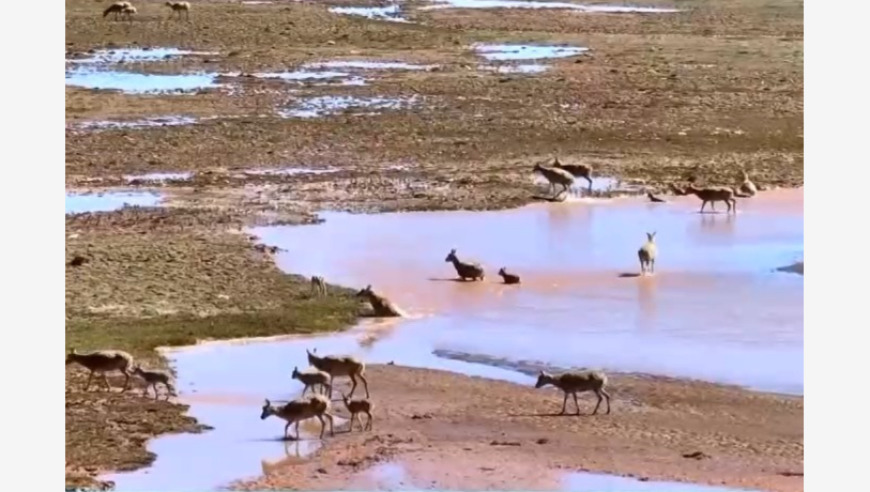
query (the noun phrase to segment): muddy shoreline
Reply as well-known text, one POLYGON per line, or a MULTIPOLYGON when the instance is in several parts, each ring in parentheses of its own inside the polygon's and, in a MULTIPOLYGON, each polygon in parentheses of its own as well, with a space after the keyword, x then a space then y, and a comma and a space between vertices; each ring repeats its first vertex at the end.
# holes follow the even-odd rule
POLYGON ((802 489, 802 478, 784 475, 803 471, 803 398, 762 393, 697 381, 618 374, 612 375, 612 414, 589 415, 595 400, 588 394, 580 398, 582 416, 550 416, 561 407, 561 393, 555 390, 536 390, 531 386, 441 371, 395 366, 372 365, 368 370, 373 394, 380 405, 372 432, 336 433, 311 459, 292 459, 264 466, 266 475, 256 480, 233 484, 235 490, 276 490, 291 487, 309 490, 339 490, 370 486, 366 481, 367 469, 385 463, 400 464, 405 470, 407 486, 429 490, 521 488, 529 490, 560 490, 559 478, 570 471, 586 471, 635 477, 645 480, 675 481, 779 491, 802 489))

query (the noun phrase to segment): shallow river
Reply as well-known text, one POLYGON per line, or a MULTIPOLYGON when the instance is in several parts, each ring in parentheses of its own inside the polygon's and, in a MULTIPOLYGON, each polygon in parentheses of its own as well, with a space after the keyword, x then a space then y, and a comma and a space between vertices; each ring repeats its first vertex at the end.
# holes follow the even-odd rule
MULTIPOLYGON (((263 398, 289 399, 299 394, 300 385, 289 378, 294 365, 306 367, 305 348, 317 348, 319 353, 344 353, 362 356, 369 362, 384 362, 444 369, 530 384, 532 378, 519 372, 435 356, 433 351, 545 363, 563 367, 595 366, 614 371, 635 371, 712 380, 783 393, 803 393, 803 276, 774 270, 803 258, 803 201, 801 189, 763 193, 741 202, 738 214, 698 214, 699 201, 690 197, 673 198, 670 203, 655 204, 632 198, 605 200, 574 200, 557 204, 536 204, 509 211, 413 213, 366 215, 325 213, 326 223, 312 226, 259 228, 252 231, 266 243, 286 249, 276 258, 282 270, 309 275, 324 275, 329 282, 361 288, 368 284, 395 301, 409 316, 405 321, 366 322, 346 333, 319 337, 201 345, 168 353, 179 373, 180 397, 191 404, 191 414, 216 429, 203 434, 169 436, 152 441, 149 448, 159 456, 152 468, 104 478, 116 481, 118 490, 207 490, 262 473, 270 462, 313 449, 317 441, 306 440, 288 452, 280 441, 283 423, 258 419, 263 398), (455 247, 460 258, 483 262, 488 274, 484 282, 456 282, 454 268, 443 259, 455 247), (654 277, 638 277, 637 251, 648 231, 655 231, 659 254, 654 277), (503 266, 523 277, 521 286, 503 286, 495 272, 503 266)), ((567 487, 581 491, 583 478, 576 476, 567 487)))

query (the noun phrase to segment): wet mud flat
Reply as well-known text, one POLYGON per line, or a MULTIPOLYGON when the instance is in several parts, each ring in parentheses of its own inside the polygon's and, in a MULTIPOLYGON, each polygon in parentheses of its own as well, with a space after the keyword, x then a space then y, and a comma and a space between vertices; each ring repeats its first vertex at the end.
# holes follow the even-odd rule
POLYGON ((555 390, 534 390, 528 383, 521 385, 439 371, 394 366, 371 366, 369 379, 378 401, 383 403, 371 432, 342 433, 325 441, 323 447, 309 459, 270 463, 263 478, 232 486, 241 490, 281 489, 291 486, 314 490, 342 490, 371 486, 365 479, 379 464, 394 463, 402 468, 408 488, 470 490, 517 487, 528 490, 572 490, 584 480, 572 473, 580 471, 633 476, 645 481, 665 480, 760 490, 794 490, 802 487, 802 479, 777 473, 802 469, 802 403, 801 399, 763 395, 701 383, 637 380, 629 376, 613 377, 612 414, 588 416, 595 399, 588 396, 580 399, 583 416, 557 416, 562 398, 555 390))
MULTIPOLYGON (((171 55, 168 61, 185 73, 279 73, 330 60, 349 58, 438 65, 438 71, 389 69, 364 71, 365 86, 308 86, 304 94, 287 94, 297 84, 258 79, 230 98, 210 88, 194 96, 182 94, 148 95, 88 94, 68 89, 68 115, 111 121, 126 112, 140 119, 181 114, 192 116, 220 113, 240 117, 211 124, 140 129, 119 149, 116 129, 68 136, 70 173, 95 175, 103 168, 126 174, 141 172, 186 171, 217 165, 230 168, 251 166, 304 167, 314 158, 324 165, 351 160, 370 171, 386 163, 407 162, 430 180, 450 178, 470 189, 453 200, 475 208, 517 204, 518 200, 500 191, 505 168, 554 152, 613 163, 604 172, 656 182, 681 178, 701 163, 705 179, 726 183, 735 179, 738 162, 749 167, 760 182, 793 185, 802 182, 800 42, 789 10, 773 19, 747 7, 693 2, 689 13, 571 13, 550 9, 455 8, 417 11, 427 25, 407 25, 329 13, 326 5, 203 5, 196 24, 167 23, 166 30, 148 39, 156 47, 178 46, 183 31, 190 45, 180 50, 219 53, 207 56, 171 55), (479 43, 588 47, 590 52, 540 63, 486 62, 469 48, 479 43), (370 110, 365 104, 407 101, 415 96, 425 104, 370 110), (304 108, 306 100, 328 108, 363 101, 350 113, 304 108), (744 31, 765 34, 742 48, 729 38, 744 31), (282 118, 276 110, 318 112, 317 118, 282 118), (763 107, 777 108, 775 119, 756 110, 763 107), (335 136, 327 147, 317 143, 323 134, 335 136), (702 113, 688 110, 700 102, 710 109, 702 113), (295 28, 287 32, 286 18, 297 19, 295 28), (742 52, 725 63, 720 54, 742 52), (741 74, 739 87, 733 87, 733 73, 741 74), (201 141, 214 142, 203 150, 196 145, 201 141), (665 32, 681 34, 670 38, 656 35, 665 32), (230 15, 232 9, 242 10, 245 15, 230 15)), ((104 43, 104 29, 121 43, 142 42, 138 22, 128 31, 112 23, 93 23, 92 4, 73 2, 67 34, 76 52, 104 43)), ((342 2, 342 6, 361 6, 362 2, 342 2)))

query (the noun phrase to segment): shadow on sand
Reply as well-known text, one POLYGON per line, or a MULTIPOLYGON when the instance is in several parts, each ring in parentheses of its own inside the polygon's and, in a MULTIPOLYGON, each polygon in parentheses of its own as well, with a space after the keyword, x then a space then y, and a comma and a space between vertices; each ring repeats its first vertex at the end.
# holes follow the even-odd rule
POLYGON ((623 272, 618 274, 618 278, 637 278, 641 277, 641 273, 631 272, 623 272))
POLYGON ((452 278, 436 278, 432 277, 434 278, 429 278, 426 280, 433 281, 458 282, 459 283, 472 283, 475 281, 468 280, 464 280, 460 278, 456 277, 452 278))

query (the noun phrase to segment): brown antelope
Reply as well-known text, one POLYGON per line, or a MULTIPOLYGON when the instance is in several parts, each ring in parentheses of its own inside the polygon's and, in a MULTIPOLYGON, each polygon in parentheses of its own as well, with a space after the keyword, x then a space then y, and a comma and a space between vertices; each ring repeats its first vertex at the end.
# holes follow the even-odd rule
POLYGON ((146 382, 143 392, 143 396, 147 396, 148 388, 150 385, 154 390, 156 400, 159 395, 157 387, 157 383, 163 384, 167 391, 167 396, 177 394, 172 383, 172 375, 167 371, 152 369, 143 369, 138 363, 133 369, 133 374, 142 378, 146 382))
POLYGON ((656 232, 647 233, 647 242, 643 244, 637 252, 641 267, 641 274, 650 273, 654 273, 654 266, 657 253, 657 248, 654 239, 656 232))
POLYGON ((593 169, 590 165, 580 164, 562 164, 557 157, 554 160, 553 168, 560 169, 567 171, 575 178, 582 178, 588 181, 588 190, 592 190, 592 181, 591 176, 593 169))
POLYGON ((725 186, 709 186, 702 188, 697 187, 693 182, 685 190, 689 193, 693 194, 703 201, 700 211, 702 214, 707 203, 710 202, 713 210, 715 211, 715 202, 720 201, 725 202, 728 208, 727 211, 731 213, 732 209, 736 212, 736 205, 735 192, 733 188, 725 186))
POLYGON ((313 395, 307 399, 293 400, 280 407, 273 406, 270 401, 266 398, 261 414, 261 419, 264 420, 273 414, 287 422, 284 433, 285 439, 289 438, 288 432, 290 425, 295 423, 295 427, 296 435, 295 440, 299 440, 299 423, 304 420, 314 417, 318 418, 321 424, 321 430, 320 437, 322 440, 325 429, 324 417, 327 417, 330 423, 330 435, 334 435, 334 423, 332 414, 329 412, 330 404, 330 400, 326 397, 322 395, 313 395))
POLYGON ((313 393, 317 394, 317 386, 319 385, 323 394, 329 394, 330 386, 330 375, 320 370, 316 370, 308 372, 299 372, 298 367, 294 367, 291 378, 298 380, 304 384, 302 395, 303 397, 310 386, 313 393))
POLYGON ((393 304, 390 300, 385 297, 374 292, 371 285, 369 285, 357 292, 356 296, 364 299, 369 302, 373 309, 375 317, 401 317, 402 313, 400 309, 393 304))
POLYGON ((372 429, 372 424, 373 418, 371 412, 373 405, 368 399, 362 399, 350 400, 347 396, 342 393, 342 400, 347 410, 351 413, 350 426, 350 430, 352 433, 354 420, 358 420, 360 425, 361 431, 372 429), (367 422, 364 428, 364 426, 359 415, 361 413, 367 414, 367 422))
POLYGON ((189 14, 191 7, 190 3, 185 1, 177 2, 168 1, 164 4, 171 9, 170 18, 176 13, 180 20, 183 11, 186 20, 189 20, 189 14))
POLYGON ((111 4, 104 10, 103 15, 104 18, 113 13, 116 20, 121 16, 126 14, 129 15, 127 11, 129 9, 134 8, 130 2, 126 1, 119 1, 111 4))
POLYGON ((113 371, 118 371, 122 373, 126 376, 125 383, 122 391, 127 391, 134 361, 132 356, 126 352, 118 350, 102 350, 89 353, 80 354, 73 348, 67 355, 65 365, 76 363, 90 370, 89 376, 84 390, 87 391, 91 383, 94 373, 100 373, 107 388, 111 391, 111 386, 105 373, 113 371))
POLYGON ((551 168, 545 167, 540 164, 535 164, 533 171, 542 175, 550 184, 550 190, 553 195, 554 199, 567 192, 574 182, 574 176, 566 170, 558 168, 551 168), (562 186, 562 191, 557 194, 555 191, 555 185, 558 185, 562 186))
POLYGON ((336 376, 346 376, 350 377, 352 384, 350 395, 352 397, 357 385, 357 377, 363 382, 366 393, 366 398, 370 397, 366 379, 364 375, 365 369, 365 363, 353 357, 345 356, 318 356, 306 349, 309 364, 317 369, 325 372, 330 375, 329 397, 332 396, 333 381, 336 376))
POLYGON ((520 278, 518 275, 507 272, 506 268, 502 267, 497 273, 502 277, 505 284, 520 284, 520 278))
POLYGON ((560 389, 564 392, 563 406, 560 414, 566 414, 566 409, 568 394, 572 394, 577 410, 576 415, 580 414, 579 405, 577 399, 577 393, 582 393, 588 391, 592 391, 596 394, 598 401, 592 414, 596 415, 602 400, 603 395, 607 401, 607 409, 606 414, 610 414, 610 395, 606 392, 607 378, 605 374, 601 371, 591 370, 586 371, 570 372, 555 376, 544 371, 540 371, 535 388, 540 388, 548 385, 552 385, 560 389))
POLYGON ((458 259, 455 247, 449 253, 445 259, 445 262, 451 262, 460 278, 464 281, 469 279, 474 280, 479 280, 483 281, 485 278, 485 273, 483 268, 478 262, 464 262, 458 259))
POLYGON ((754 183, 750 179, 748 173, 744 170, 742 171, 743 181, 739 188, 740 195, 738 196, 745 197, 752 197, 757 194, 757 188, 754 183))
POLYGON ((325 281, 322 276, 312 276, 310 281, 312 290, 315 294, 322 295, 327 295, 327 289, 325 281))

